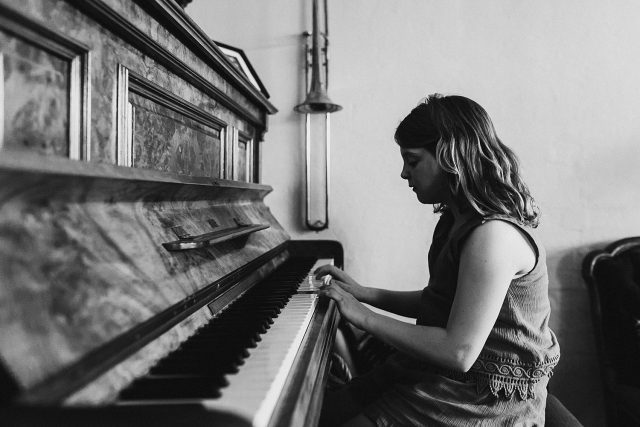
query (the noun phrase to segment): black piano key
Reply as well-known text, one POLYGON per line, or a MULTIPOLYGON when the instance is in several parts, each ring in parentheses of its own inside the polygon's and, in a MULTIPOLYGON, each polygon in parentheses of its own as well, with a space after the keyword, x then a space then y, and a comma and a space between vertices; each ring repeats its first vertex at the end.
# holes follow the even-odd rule
POLYGON ((223 364, 212 364, 202 363, 198 361, 184 361, 184 360, 179 363, 168 363, 154 367, 151 371, 149 375, 198 375, 204 377, 209 377, 213 378, 218 377, 224 377, 225 375, 237 372, 244 362, 243 360, 236 364, 232 364, 227 361, 223 364))
MULTIPOLYGON (((212 332, 191 337, 188 342, 182 345, 180 349, 188 348, 189 345, 202 344, 209 344, 215 346, 219 344, 224 344, 236 342, 234 335, 223 332, 212 332)), ((261 335, 255 329, 244 334, 244 338, 248 344, 259 342, 261 339, 261 335)))
POLYGON ((158 378, 148 377, 135 381, 132 385, 121 393, 120 397, 124 400, 153 399, 177 399, 200 398, 213 398, 221 396, 220 390, 226 383, 222 381, 216 381, 215 379, 204 377, 196 377, 168 376, 158 378))
POLYGON ((157 365, 150 371, 150 375, 199 375, 205 377, 218 377, 237 372, 244 363, 244 359, 240 359, 235 362, 227 360, 223 361, 207 361, 182 359, 164 363, 157 365))

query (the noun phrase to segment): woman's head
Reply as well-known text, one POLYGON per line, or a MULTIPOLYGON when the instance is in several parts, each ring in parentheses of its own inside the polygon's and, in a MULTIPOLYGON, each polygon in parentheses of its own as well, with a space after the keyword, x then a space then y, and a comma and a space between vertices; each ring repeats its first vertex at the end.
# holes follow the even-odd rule
POLYGON ((401 148, 405 162, 405 167, 401 176, 412 183, 419 172, 411 174, 407 169, 406 154, 412 152, 419 153, 423 151, 434 157, 445 178, 448 196, 436 203, 436 211, 442 211, 448 203, 454 203, 461 207, 469 206, 482 215, 495 214, 507 215, 516 219, 524 224, 536 226, 538 221, 538 212, 534 201, 519 174, 518 162, 514 153, 499 140, 489 115, 478 103, 461 96, 443 96, 436 94, 429 96, 424 102, 415 107, 396 129, 395 140, 401 148))

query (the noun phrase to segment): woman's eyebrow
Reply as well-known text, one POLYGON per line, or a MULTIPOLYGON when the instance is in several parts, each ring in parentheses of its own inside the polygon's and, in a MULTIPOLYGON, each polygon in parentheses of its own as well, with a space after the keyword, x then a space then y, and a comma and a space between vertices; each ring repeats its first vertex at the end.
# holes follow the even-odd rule
POLYGON ((420 158, 420 156, 414 153, 408 152, 404 152, 406 153, 402 153, 402 157, 407 160, 411 159, 412 160, 416 160, 420 158))

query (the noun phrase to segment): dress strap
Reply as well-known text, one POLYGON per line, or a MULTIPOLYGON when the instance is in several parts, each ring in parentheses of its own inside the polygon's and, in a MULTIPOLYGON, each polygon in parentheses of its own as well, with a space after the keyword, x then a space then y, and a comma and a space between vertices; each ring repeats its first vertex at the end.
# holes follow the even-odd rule
POLYGON ((518 228, 521 232, 527 239, 533 248, 535 252, 535 263, 533 267, 527 274, 529 274, 536 269, 539 264, 540 257, 543 255, 541 248, 543 247, 539 243, 533 228, 524 225, 517 220, 511 217, 503 215, 490 215, 482 217, 480 224, 483 224, 489 221, 494 220, 500 220, 509 223, 518 228))

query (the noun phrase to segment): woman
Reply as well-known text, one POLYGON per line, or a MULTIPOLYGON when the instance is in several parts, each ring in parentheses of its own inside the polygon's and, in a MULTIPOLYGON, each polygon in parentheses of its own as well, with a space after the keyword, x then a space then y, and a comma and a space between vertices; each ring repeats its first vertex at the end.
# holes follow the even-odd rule
POLYGON ((472 100, 459 96, 442 96, 435 94, 417 106, 398 126, 395 136, 403 161, 401 177, 407 181, 421 203, 434 205, 434 211, 440 214, 428 257, 430 277, 428 286, 421 291, 411 292, 392 291, 361 286, 345 273, 331 266, 319 267, 316 276, 330 274, 334 280, 322 294, 335 300, 342 316, 354 325, 396 348, 398 352, 383 365, 352 381, 343 389, 326 396, 321 422, 326 425, 366 426, 485 425, 544 425, 547 382, 559 357, 559 345, 548 325, 550 310, 545 252, 534 232, 539 215, 533 199, 519 174, 517 160, 512 151, 501 143, 485 110, 472 100), (416 324, 405 323, 369 310, 363 302, 403 316, 416 318, 416 324))

